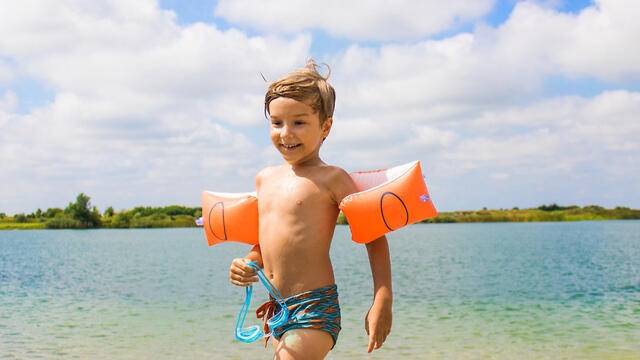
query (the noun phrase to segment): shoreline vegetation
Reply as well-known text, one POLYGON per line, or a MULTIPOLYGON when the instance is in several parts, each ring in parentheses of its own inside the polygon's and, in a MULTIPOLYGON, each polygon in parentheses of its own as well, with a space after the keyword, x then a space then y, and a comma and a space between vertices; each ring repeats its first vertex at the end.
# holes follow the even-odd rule
MULTIPOLYGON (((188 207, 176 205, 161 207, 136 207, 130 210, 123 209, 117 212, 110 205, 102 214, 96 207, 91 205, 90 197, 81 192, 77 197, 75 202, 70 203, 65 209, 57 208, 50 208, 45 211, 38 209, 34 212, 29 214, 20 213, 9 216, 0 211, 0 230, 43 229, 83 229, 106 228, 168 228, 197 227, 195 220, 200 217, 202 212, 201 207, 188 207)), ((618 220, 640 219, 640 210, 619 206, 610 210, 595 204, 583 207, 575 206, 560 206, 556 204, 542 205, 537 208, 521 209, 515 207, 511 209, 493 209, 471 210, 448 212, 440 212, 437 217, 423 221, 423 223, 457 223, 480 222, 534 222, 557 221, 618 220)), ((347 224, 344 214, 340 213, 337 224, 342 225, 347 224)))

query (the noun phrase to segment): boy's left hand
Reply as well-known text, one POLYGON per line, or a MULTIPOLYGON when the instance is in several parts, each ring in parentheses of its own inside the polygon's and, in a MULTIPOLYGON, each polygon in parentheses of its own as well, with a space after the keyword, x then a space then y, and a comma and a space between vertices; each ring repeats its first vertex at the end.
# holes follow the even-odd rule
POLYGON ((365 329, 369 337, 369 342, 367 352, 369 353, 374 349, 380 348, 383 344, 390 331, 392 323, 392 311, 391 306, 392 305, 374 301, 365 318, 365 329))

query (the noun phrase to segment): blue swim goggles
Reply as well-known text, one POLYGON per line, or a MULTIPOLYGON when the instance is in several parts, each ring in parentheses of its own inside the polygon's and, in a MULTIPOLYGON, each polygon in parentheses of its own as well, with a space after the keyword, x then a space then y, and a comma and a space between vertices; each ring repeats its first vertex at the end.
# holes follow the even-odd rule
MULTIPOLYGON (((245 287, 245 301, 239 313, 235 329, 235 335, 238 340, 249 343, 254 341, 261 337, 269 337, 271 333, 265 335, 260 326, 255 325, 243 328, 244 321, 246 316, 251 299, 253 285, 245 287)), ((280 306, 281 310, 266 322, 271 332, 274 329, 283 325, 288 321, 289 316, 289 312, 284 299, 278 291, 266 277, 258 265, 254 262, 250 262, 246 264, 256 270, 258 277, 272 295, 276 300, 280 306)))

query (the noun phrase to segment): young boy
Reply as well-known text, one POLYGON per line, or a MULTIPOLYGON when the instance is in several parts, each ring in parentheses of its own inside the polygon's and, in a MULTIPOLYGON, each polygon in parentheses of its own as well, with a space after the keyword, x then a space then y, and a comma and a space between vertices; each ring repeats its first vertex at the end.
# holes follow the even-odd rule
MULTIPOLYGON (((265 114, 269 115, 271 140, 284 159, 284 165, 262 169, 256 177, 259 214, 259 243, 243 258, 233 259, 230 269, 230 282, 239 286, 248 286, 258 281, 255 271, 245 263, 255 261, 264 269, 264 273, 283 296, 290 311, 288 323, 272 332, 275 359, 322 359, 335 345, 340 329, 340 312, 336 287, 329 252, 341 201, 346 196, 357 191, 355 184, 345 170, 325 164, 319 157, 320 147, 331 130, 335 99, 334 88, 317 71, 317 66, 311 59, 304 68, 295 71, 270 84, 265 97, 265 114)), ((365 329, 369 336, 368 352, 381 347, 390 331, 392 319, 392 291, 389 252, 386 238, 382 237, 366 245, 374 283, 374 301, 365 318, 365 329)), ((280 310, 276 301, 270 301, 257 310, 258 316, 268 318, 280 310)))

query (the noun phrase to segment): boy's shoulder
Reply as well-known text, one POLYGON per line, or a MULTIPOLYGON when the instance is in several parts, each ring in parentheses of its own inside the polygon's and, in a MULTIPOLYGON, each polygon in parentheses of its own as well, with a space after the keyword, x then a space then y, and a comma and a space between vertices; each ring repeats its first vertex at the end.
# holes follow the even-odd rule
POLYGON ((332 178, 332 180, 345 180, 350 177, 348 173, 343 169, 337 166, 331 165, 326 165, 323 167, 323 171, 327 173, 328 176, 332 178))
POLYGON ((256 175, 255 179, 256 185, 259 185, 263 179, 272 175, 276 172, 279 167, 280 166, 269 166, 271 167, 266 167, 259 171, 256 175))
POLYGON ((263 177, 268 175, 274 172, 278 167, 279 166, 270 166, 262 169, 257 173, 256 178, 263 177))
POLYGON ((327 184, 331 190, 331 191, 336 202, 339 204, 342 199, 348 195, 357 191, 357 188, 353 180, 350 176, 348 172, 341 168, 337 166, 327 165, 325 170, 326 174, 327 184))

